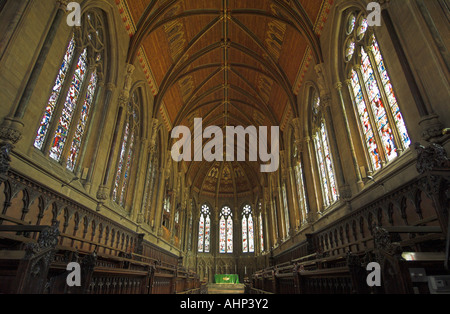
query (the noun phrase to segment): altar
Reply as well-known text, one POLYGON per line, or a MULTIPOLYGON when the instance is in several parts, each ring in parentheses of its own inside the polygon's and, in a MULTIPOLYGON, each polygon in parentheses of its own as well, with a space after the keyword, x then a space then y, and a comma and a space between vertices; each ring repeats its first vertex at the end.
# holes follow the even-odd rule
POLYGON ((218 284, 239 284, 239 276, 236 274, 216 274, 215 277, 215 283, 218 284))

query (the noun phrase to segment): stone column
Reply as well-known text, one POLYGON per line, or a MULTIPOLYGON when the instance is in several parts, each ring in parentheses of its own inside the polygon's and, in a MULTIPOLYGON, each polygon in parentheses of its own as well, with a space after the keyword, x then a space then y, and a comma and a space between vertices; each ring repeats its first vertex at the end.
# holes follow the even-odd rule
POLYGON ((351 134, 349 122, 344 100, 343 97, 342 90, 343 84, 340 82, 336 82, 335 87, 339 96, 339 101, 343 115, 344 119, 346 135, 349 142, 350 149, 350 153, 352 158, 352 161, 357 180, 357 185, 360 192, 364 188, 364 184, 358 164, 353 139, 351 134))
POLYGON ((147 173, 145 165, 145 159, 146 161, 145 155, 147 151, 148 141, 146 138, 140 138, 139 149, 139 156, 137 165, 136 176, 134 184, 133 198, 132 202, 130 206, 130 210, 129 214, 132 220, 138 222, 138 215, 142 206, 142 202, 137 200, 142 199, 137 196, 142 195, 144 192, 146 180, 146 175, 147 173))
POLYGON ((319 186, 319 184, 317 181, 318 176, 318 172, 316 168, 317 163, 316 161, 316 157, 313 152, 313 143, 311 143, 311 139, 308 135, 305 139, 307 147, 308 153, 308 157, 310 161, 311 167, 311 175, 313 183, 314 195, 316 206, 316 211, 310 210, 308 217, 308 222, 314 222, 316 219, 317 214, 321 212, 322 201, 319 196, 320 194, 318 190, 319 186))
POLYGON ((295 222, 295 229, 298 230, 301 224, 301 209, 300 211, 301 205, 298 201, 298 194, 297 189, 298 189, 295 178, 294 170, 290 166, 288 169, 289 176, 289 180, 290 184, 287 186, 290 186, 290 190, 292 197, 293 210, 293 214, 295 222))
POLYGON ((46 60, 49 52, 52 47, 57 32, 60 27, 60 25, 66 15, 67 7, 69 0, 56 0, 57 10, 40 52, 30 76, 27 83, 24 91, 17 107, 14 114, 14 119, 20 120, 23 118, 29 103, 31 96, 34 91, 35 87, 40 75, 46 60))
MULTIPOLYGON (((38 80, 49 52, 53 44, 56 34, 65 15, 68 2, 68 0, 56 0, 56 13, 39 54, 27 83, 14 113, 12 116, 6 117, 0 126, 0 182, 4 181, 10 168, 10 154, 15 145, 21 140, 24 125, 22 121, 38 80)), ((25 3, 21 10, 24 9, 27 3, 25 3)))
POLYGON ((97 136, 94 143, 95 146, 92 158, 90 163, 88 175, 87 176, 85 185, 87 190, 90 191, 91 187, 94 170, 94 166, 97 164, 97 160, 101 141, 105 132, 105 126, 107 114, 107 111, 111 108, 111 104, 112 96, 116 87, 113 83, 106 83, 106 91, 104 96, 101 102, 103 106, 101 114, 101 119, 99 124, 99 128, 100 136, 97 136))
MULTIPOLYGON (((296 174, 293 168, 297 166, 293 163, 289 169, 292 191, 295 216, 297 227, 300 228, 302 221, 306 220, 306 217, 302 217, 301 209, 304 204, 300 204, 298 196, 299 194, 296 178, 296 174)), ((303 151, 303 142, 301 136, 302 133, 301 128, 301 122, 299 118, 292 119, 292 124, 294 131, 294 148, 296 151, 297 156, 296 157, 300 163, 304 166, 300 157, 303 151)), ((304 184, 304 182, 301 183, 304 184)))
POLYGON ((344 173, 343 174, 342 162, 338 147, 333 118, 331 110, 331 95, 328 88, 326 84, 324 73, 324 65, 319 63, 315 68, 318 79, 319 84, 321 106, 324 108, 325 120, 327 124, 327 128, 329 139, 330 145, 330 149, 332 153, 337 185, 338 185, 339 192, 343 198, 351 198, 351 192, 349 188, 346 184, 344 173))
POLYGON ((128 64, 126 66, 126 71, 124 81, 124 86, 122 89, 119 99, 119 108, 117 120, 116 125, 113 136, 112 141, 111 147, 109 152, 109 156, 105 170, 102 183, 99 187, 97 193, 97 198, 102 205, 109 197, 110 183, 110 176, 116 171, 113 167, 113 163, 116 154, 117 146, 120 146, 120 137, 119 135, 122 128, 123 122, 126 117, 126 113, 124 116, 123 111, 127 112, 126 107, 129 101, 130 97, 130 92, 131 86, 133 79, 133 73, 135 69, 134 65, 128 64))
POLYGON ((403 71, 411 94, 421 118, 419 124, 422 128, 422 137, 425 141, 432 142, 437 142, 443 135, 444 126, 440 121, 438 115, 434 113, 430 105, 426 103, 421 93, 416 79, 413 73, 412 68, 408 60, 404 49, 399 38, 399 36, 389 13, 389 6, 390 0, 377 0, 381 5, 382 11, 381 13, 384 25, 391 40, 396 53, 400 62, 401 67, 403 71))

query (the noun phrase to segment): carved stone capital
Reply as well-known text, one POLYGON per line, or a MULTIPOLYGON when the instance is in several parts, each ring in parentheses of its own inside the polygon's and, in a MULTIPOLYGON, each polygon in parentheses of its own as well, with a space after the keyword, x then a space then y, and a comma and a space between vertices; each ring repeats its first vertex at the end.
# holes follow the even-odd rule
POLYGON ((117 86, 113 83, 109 82, 105 84, 107 90, 110 91, 114 91, 116 87, 117 86))
POLYGON ((6 180, 7 174, 10 168, 11 159, 10 157, 10 153, 13 147, 12 144, 7 143, 5 144, 0 144, 0 182, 2 182, 6 180))
POLYGON ((6 117, 0 127, 0 141, 8 143, 15 144, 21 140, 22 136, 22 132, 24 125, 20 120, 13 119, 6 117))
POLYGON ((434 114, 422 118, 419 124, 422 128, 422 138, 427 141, 431 142, 443 136, 443 131, 444 127, 443 125, 439 120, 439 116, 434 114))
POLYGON ((321 105, 323 108, 327 108, 331 106, 331 97, 330 93, 325 93, 321 95, 321 100, 320 98, 321 104, 321 105))
POLYGON ((352 198, 352 194, 351 187, 349 185, 339 186, 339 192, 341 196, 344 200, 348 200, 352 198))
POLYGON ((144 215, 141 211, 140 213, 138 213, 136 220, 136 221, 138 224, 142 224, 144 221, 144 215))
POLYGON ((98 200, 103 201, 107 200, 109 195, 109 188, 105 186, 101 185, 98 190, 96 196, 98 200))

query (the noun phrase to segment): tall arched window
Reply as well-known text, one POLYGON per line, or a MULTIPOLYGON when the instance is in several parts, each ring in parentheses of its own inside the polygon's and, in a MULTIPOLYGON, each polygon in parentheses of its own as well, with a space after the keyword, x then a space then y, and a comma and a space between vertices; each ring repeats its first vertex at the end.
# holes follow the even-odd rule
POLYGON ((400 152, 408 148, 411 144, 406 125, 399 107, 389 75, 379 46, 375 36, 369 29, 368 23, 364 14, 352 12, 348 15, 345 32, 346 36, 345 47, 345 62, 348 66, 349 89, 353 100, 356 114, 359 118, 359 124, 369 162, 370 172, 376 171, 397 157, 400 152))
POLYGON ((243 253, 253 253, 255 248, 254 241, 254 224, 252 212, 252 209, 250 205, 246 205, 243 207, 242 216, 242 247, 243 253))
POLYGON ((112 195, 113 201, 123 207, 125 204, 126 197, 128 190, 130 176, 133 162, 136 158, 135 154, 136 144, 139 137, 140 121, 140 106, 141 102, 139 90, 135 90, 132 94, 127 106, 127 111, 123 133, 122 140, 117 167, 112 195))
POLYGON ((264 235, 263 219, 261 211, 259 214, 259 234, 260 240, 261 252, 263 252, 265 248, 264 243, 264 235))
POLYGON ((233 225, 232 212, 229 206, 224 206, 221 210, 219 224, 219 253, 233 253, 233 225))
POLYGON ((210 237, 211 227, 210 212, 210 208, 208 205, 204 204, 201 208, 200 212, 199 227, 198 248, 198 252, 210 253, 210 237))
POLYGON ((290 227, 289 210, 287 196, 286 186, 283 182, 282 189, 282 193, 283 209, 285 225, 285 230, 286 236, 288 236, 290 231, 290 227))
POLYGON ((157 141, 156 145, 152 149, 148 156, 148 163, 147 170, 145 187, 143 199, 143 203, 142 207, 145 215, 145 222, 150 225, 151 224, 150 209, 152 204, 153 196, 155 193, 156 186, 156 182, 158 178, 159 168, 159 137, 157 137, 157 141))
POLYGON ((170 209, 172 208, 171 199, 172 191, 167 191, 163 203, 162 222, 162 224, 165 228, 170 229, 171 213, 172 210, 170 209))
POLYGON ((195 208, 193 199, 192 201, 191 199, 191 209, 189 212, 188 230, 188 235, 187 242, 188 251, 192 251, 192 236, 193 236, 192 232, 189 232, 191 230, 193 230, 193 216, 192 209, 195 208))
POLYGON ((306 222, 307 214, 309 211, 307 203, 306 194, 306 189, 305 189, 303 169, 301 157, 301 153, 297 151, 295 144, 294 147, 294 156, 293 154, 294 171, 296 186, 297 195, 300 212, 302 216, 302 223, 306 222))
POLYGON ((337 201, 339 197, 335 175, 333 160, 331 153, 328 133, 325 121, 323 117, 322 109, 319 94, 313 89, 312 96, 313 122, 314 126, 313 135, 315 149, 321 187, 323 200, 325 209, 337 201))
POLYGON ((79 159, 79 154, 85 139, 86 132, 95 103, 97 89, 100 75, 102 70, 105 50, 104 27, 103 19, 99 13, 94 10, 84 14, 82 18, 82 27, 76 30, 68 45, 48 101, 39 125, 34 143, 34 147, 42 151, 57 162, 64 164, 68 170, 74 171, 79 159))

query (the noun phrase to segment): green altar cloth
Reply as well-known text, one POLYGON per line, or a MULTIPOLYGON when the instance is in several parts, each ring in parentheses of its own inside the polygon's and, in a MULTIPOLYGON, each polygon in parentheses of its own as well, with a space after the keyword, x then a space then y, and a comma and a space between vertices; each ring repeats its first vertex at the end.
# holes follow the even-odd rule
POLYGON ((239 284, 239 276, 236 274, 216 274, 215 277, 215 283, 221 284, 219 283, 226 284, 239 284))

